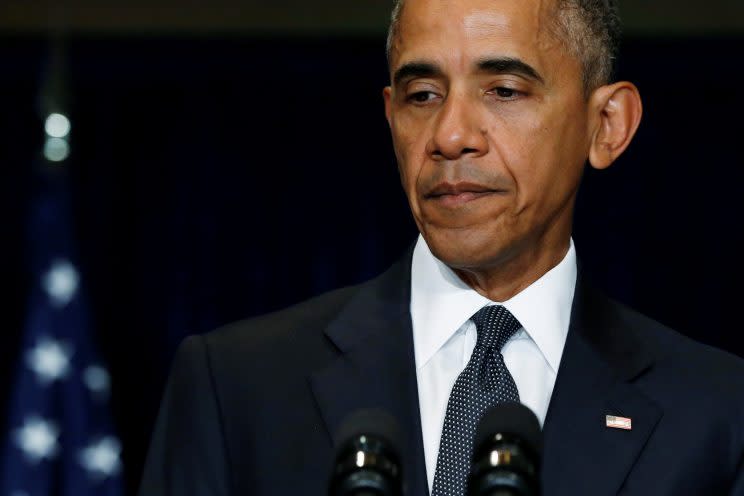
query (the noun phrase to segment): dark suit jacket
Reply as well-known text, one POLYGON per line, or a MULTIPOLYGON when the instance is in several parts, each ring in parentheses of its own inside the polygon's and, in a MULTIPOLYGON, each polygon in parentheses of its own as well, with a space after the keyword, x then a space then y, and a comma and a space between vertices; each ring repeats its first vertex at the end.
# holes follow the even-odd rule
MULTIPOLYGON (((272 495, 324 495, 333 457, 333 434, 346 415, 361 407, 381 407, 397 417, 405 433, 403 460, 408 496, 427 495, 410 316, 410 255, 376 279, 359 286, 334 291, 280 312, 241 322, 202 336, 188 337, 177 353, 154 434, 141 487, 141 496, 272 495)), ((568 336, 544 428, 543 495, 600 496, 618 495, 744 495, 744 362, 731 355, 694 342, 596 292, 579 275, 568 336), (632 417, 632 431, 606 428, 605 415, 632 417)))

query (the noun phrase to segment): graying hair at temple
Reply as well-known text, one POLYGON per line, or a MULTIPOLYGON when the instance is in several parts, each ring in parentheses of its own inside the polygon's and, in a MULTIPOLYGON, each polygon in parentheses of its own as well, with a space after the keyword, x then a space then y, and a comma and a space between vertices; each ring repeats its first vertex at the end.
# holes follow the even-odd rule
MULTIPOLYGON (((572 55, 578 58, 583 66, 583 85, 587 94, 598 87, 611 82, 613 80, 621 35, 621 24, 615 0, 558 0, 554 26, 557 35, 572 55)), ((405 0, 395 0, 388 32, 386 49, 389 62, 395 42, 399 35, 399 23, 405 0)))

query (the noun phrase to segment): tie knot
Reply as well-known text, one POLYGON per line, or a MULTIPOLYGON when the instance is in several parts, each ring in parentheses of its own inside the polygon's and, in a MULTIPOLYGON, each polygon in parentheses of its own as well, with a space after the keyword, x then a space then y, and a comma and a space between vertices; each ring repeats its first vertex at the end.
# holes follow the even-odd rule
POLYGON ((482 308, 472 317, 477 329, 477 339, 476 346, 483 346, 500 351, 504 345, 522 326, 519 322, 504 306, 498 305, 490 305, 482 308))

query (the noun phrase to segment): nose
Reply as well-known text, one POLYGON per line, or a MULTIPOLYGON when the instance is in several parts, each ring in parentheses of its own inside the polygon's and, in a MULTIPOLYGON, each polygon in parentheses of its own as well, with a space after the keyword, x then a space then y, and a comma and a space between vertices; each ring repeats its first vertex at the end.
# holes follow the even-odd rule
POLYGON ((437 161, 456 160, 466 155, 477 156, 485 155, 488 151, 488 142, 485 129, 481 122, 480 112, 475 102, 470 101, 467 95, 461 95, 454 93, 450 93, 441 107, 434 125, 432 136, 427 146, 427 151, 430 157, 437 161))

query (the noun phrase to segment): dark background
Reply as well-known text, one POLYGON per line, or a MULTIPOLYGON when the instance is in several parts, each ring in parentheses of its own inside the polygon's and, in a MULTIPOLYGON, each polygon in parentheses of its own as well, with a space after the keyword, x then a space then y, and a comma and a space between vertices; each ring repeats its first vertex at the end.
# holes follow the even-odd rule
MULTIPOLYGON (((360 282, 382 271, 412 243, 416 234, 398 179, 380 94, 387 81, 383 35, 361 34, 173 34, 151 36, 79 32, 66 36, 68 90, 73 131, 68 167, 83 280, 91 298, 98 343, 112 373, 114 418, 124 445, 125 476, 131 493, 136 487, 170 359, 179 341, 187 334, 204 332, 231 321, 281 308, 334 287, 360 282)), ((744 160, 742 141, 744 35, 651 35, 637 32, 626 37, 619 76, 636 82, 644 98, 645 114, 638 136, 626 154, 606 172, 587 171, 579 200, 574 238, 581 261, 598 284, 615 297, 694 338, 744 357, 744 338, 737 320, 740 302, 744 160)), ((48 36, 32 32, 0 35, 0 171, 3 309, 0 318, 0 401, 5 401, 18 351, 28 289, 32 282, 26 269, 25 218, 35 185, 35 166, 43 140, 39 98, 50 54, 48 36)))

